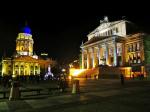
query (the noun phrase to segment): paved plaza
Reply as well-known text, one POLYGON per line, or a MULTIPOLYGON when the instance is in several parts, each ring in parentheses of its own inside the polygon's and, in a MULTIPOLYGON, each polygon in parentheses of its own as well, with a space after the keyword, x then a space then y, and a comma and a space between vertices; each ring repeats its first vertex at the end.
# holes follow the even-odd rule
POLYGON ((44 93, 40 95, 24 95, 20 100, 14 101, 10 101, 7 99, 0 99, 0 112, 148 112, 150 109, 150 81, 148 80, 125 80, 124 86, 123 84, 122 86, 119 79, 101 79, 97 80, 91 79, 84 80, 86 79, 80 79, 80 94, 71 94, 71 85, 67 92, 62 93, 56 92, 55 92, 48 94, 44 94, 45 92, 44 93))

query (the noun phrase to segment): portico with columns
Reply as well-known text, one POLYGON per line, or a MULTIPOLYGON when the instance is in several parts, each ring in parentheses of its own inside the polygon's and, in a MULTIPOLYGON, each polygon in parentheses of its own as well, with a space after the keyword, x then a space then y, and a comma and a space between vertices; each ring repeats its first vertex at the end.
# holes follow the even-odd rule
POLYGON ((88 69, 97 67, 99 65, 117 66, 122 66, 124 61, 122 60, 124 59, 123 56, 123 43, 124 45, 123 41, 125 40, 119 38, 123 38, 121 37, 115 36, 106 37, 104 38, 106 39, 103 39, 104 37, 96 37, 97 41, 94 43, 91 41, 96 39, 95 38, 91 38, 93 39, 85 43, 81 46, 82 50, 82 69, 88 69), (119 58, 120 56, 120 60, 119 58))
POLYGON ((93 31, 89 34, 87 35, 88 39, 89 40, 81 45, 82 53, 82 68, 87 69, 94 68, 98 66, 99 65, 118 66, 123 66, 125 61, 124 52, 125 54, 124 49, 127 32, 126 28, 126 24, 129 22, 125 20, 113 21, 115 22, 109 22, 108 17, 104 17, 104 20, 100 20, 100 26, 99 26, 93 31))

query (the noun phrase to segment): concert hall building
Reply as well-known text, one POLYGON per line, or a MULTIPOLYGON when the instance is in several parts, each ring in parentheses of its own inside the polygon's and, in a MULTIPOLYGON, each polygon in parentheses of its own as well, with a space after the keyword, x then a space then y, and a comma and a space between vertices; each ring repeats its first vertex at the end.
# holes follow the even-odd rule
POLYGON ((82 56, 82 69, 91 69, 96 68, 100 66, 106 65, 109 67, 114 67, 120 69, 123 74, 127 77, 131 77, 132 74, 138 75, 142 73, 146 76, 149 74, 150 70, 150 37, 148 34, 141 32, 135 24, 131 22, 126 20, 121 20, 109 22, 108 17, 104 17, 104 20, 100 20, 100 25, 93 31, 89 34, 87 35, 88 39, 89 40, 84 43, 83 42, 81 46, 82 56))

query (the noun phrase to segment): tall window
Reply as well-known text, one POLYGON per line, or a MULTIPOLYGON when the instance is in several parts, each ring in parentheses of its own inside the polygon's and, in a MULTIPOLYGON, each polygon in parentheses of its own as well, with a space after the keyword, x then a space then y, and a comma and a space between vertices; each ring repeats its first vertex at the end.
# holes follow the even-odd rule
POLYGON ((21 71, 21 75, 23 75, 23 71, 21 71))
POLYGON ((116 33, 118 33, 118 28, 116 28, 116 33))
POLYGON ((130 52, 130 47, 131 46, 127 45, 127 49, 128 51, 126 52, 130 52))
POLYGON ((16 76, 18 73, 16 70, 15 72, 16 76))
POLYGON ((140 49, 140 45, 139 41, 136 45, 136 50, 139 51, 140 49))
POLYGON ((137 63, 141 63, 141 60, 140 53, 137 53, 137 63))
POLYGON ((132 48, 133 48, 131 43, 130 48, 130 50, 128 51, 132 52, 132 48))
POLYGON ((133 52, 136 51, 136 43, 133 43, 133 52))
POLYGON ((30 75, 33 75, 33 71, 32 72, 31 70, 30 75))
POLYGON ((111 36, 113 34, 113 30, 111 30, 111 36))
POLYGON ((134 53, 133 55, 133 62, 136 63, 137 63, 136 55, 134 53))

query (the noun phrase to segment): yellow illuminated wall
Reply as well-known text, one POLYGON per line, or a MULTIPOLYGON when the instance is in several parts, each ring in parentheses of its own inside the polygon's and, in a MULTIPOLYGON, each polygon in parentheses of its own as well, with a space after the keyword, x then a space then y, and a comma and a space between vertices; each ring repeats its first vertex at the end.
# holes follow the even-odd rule
POLYGON ((5 75, 39 75, 40 73, 40 65, 37 59, 33 59, 32 57, 26 56, 28 57, 18 58, 20 59, 16 58, 12 60, 10 59, 6 59, 2 61, 2 73, 3 77, 5 75))
POLYGON ((11 59, 5 59, 7 60, 3 60, 2 63, 2 75, 5 75, 12 74, 12 68, 11 59))

